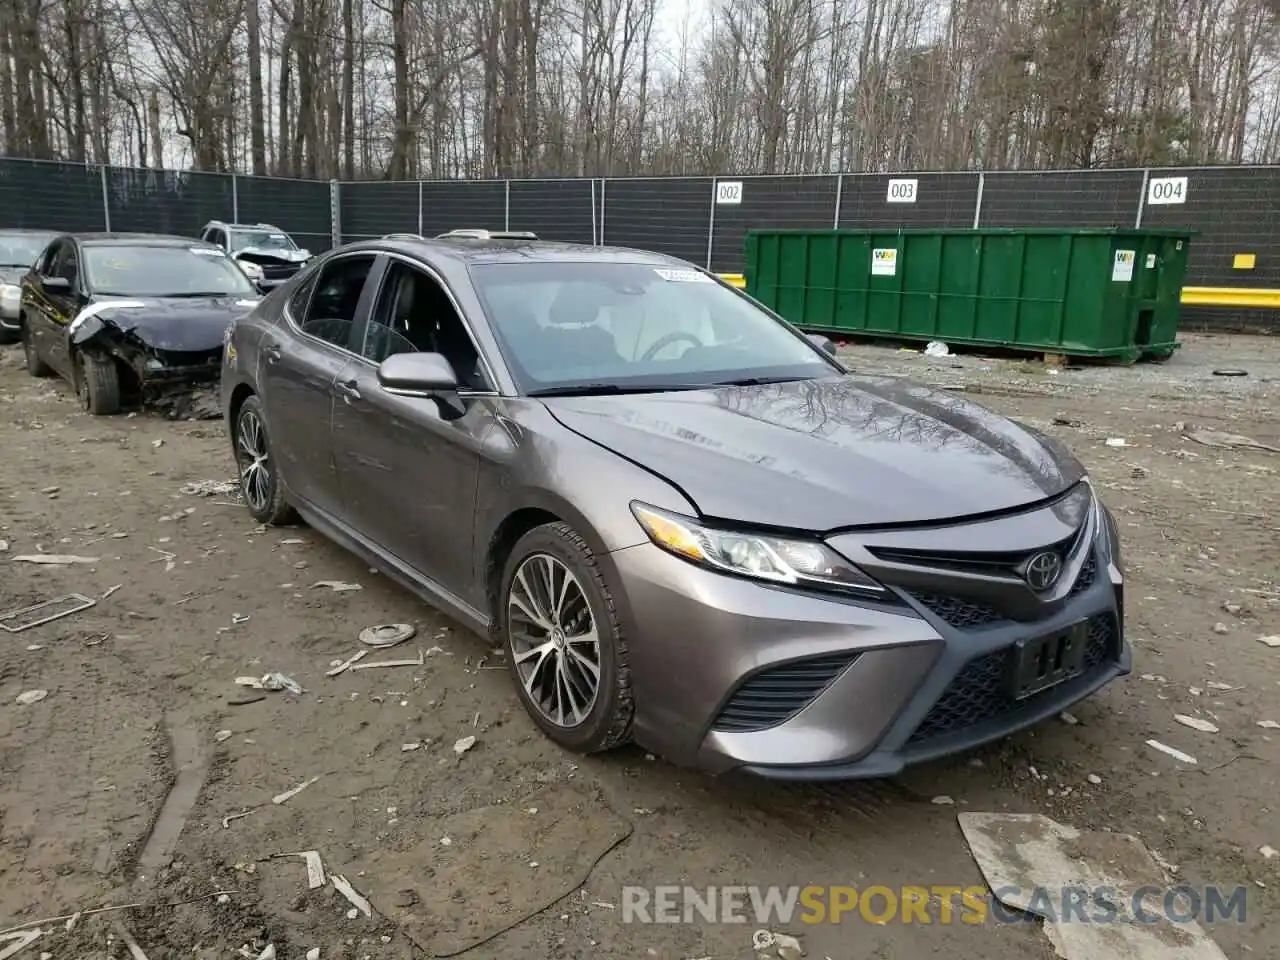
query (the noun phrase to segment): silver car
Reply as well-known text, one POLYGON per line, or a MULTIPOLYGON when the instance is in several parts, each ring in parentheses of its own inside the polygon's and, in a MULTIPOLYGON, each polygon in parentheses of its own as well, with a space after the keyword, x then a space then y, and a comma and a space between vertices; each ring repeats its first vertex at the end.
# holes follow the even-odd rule
POLYGON ((741 768, 764 776, 832 779, 891 775, 912 763, 967 749, 1050 717, 1131 669, 1123 634, 1123 578, 1115 525, 1076 458, 1049 438, 957 397, 891 378, 857 376, 832 356, 831 344, 805 336, 745 295, 686 262, 635 250, 503 238, 391 238, 349 245, 324 255, 228 330, 222 373, 225 411, 247 507, 260 522, 305 521, 504 649, 516 691, 536 725, 565 748, 594 752, 633 740, 671 760, 718 772, 741 768))

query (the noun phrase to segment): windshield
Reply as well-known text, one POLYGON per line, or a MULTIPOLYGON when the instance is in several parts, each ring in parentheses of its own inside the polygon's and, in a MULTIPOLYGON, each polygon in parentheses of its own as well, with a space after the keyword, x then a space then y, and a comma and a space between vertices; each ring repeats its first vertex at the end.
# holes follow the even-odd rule
POLYGON ((230 247, 232 252, 237 252, 250 247, 266 250, 293 250, 298 248, 288 235, 279 231, 265 230, 253 230, 251 231, 235 231, 230 234, 230 247))
POLYGON ((30 267, 52 240, 52 235, 0 234, 0 267, 30 267))
POLYGON ((517 263, 478 264, 472 267, 472 277, 513 374, 525 393, 611 386, 627 389, 700 386, 745 380, 807 379, 839 373, 812 344, 750 301, 696 270, 630 263, 517 263))
POLYGON ((240 268, 219 249, 210 247, 160 246, 130 246, 114 245, 86 246, 84 253, 84 267, 89 289, 100 295, 133 297, 258 296, 257 292, 240 268))

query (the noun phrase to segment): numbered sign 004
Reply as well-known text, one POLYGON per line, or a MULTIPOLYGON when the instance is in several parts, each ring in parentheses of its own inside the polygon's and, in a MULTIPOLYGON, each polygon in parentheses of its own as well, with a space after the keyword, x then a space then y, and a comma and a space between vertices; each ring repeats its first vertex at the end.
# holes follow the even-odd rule
POLYGON ((743 196, 743 183, 739 181, 716 181, 715 203, 719 205, 732 204, 732 205, 741 204, 743 196))
POLYGON ((1182 204, 1186 202, 1188 191, 1188 178, 1184 176, 1154 178, 1150 179, 1148 184, 1147 205, 1155 205, 1182 204))

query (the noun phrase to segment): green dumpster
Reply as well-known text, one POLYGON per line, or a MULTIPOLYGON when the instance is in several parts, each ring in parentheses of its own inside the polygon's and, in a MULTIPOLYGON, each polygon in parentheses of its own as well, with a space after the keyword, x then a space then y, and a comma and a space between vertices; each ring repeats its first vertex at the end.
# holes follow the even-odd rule
POLYGON ((804 330, 988 346, 1134 362, 1143 356, 1166 360, 1179 345, 1176 340, 1191 232, 1111 229, 982 229, 974 230, 758 230, 747 233, 744 270, 747 292, 804 330))

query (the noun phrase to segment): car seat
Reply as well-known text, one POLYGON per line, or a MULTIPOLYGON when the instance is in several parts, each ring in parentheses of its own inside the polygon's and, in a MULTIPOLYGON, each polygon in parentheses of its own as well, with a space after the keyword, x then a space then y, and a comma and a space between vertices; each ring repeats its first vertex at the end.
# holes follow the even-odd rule
POLYGON ((565 283, 552 301, 549 311, 549 325, 546 329, 547 347, 553 357, 560 359, 560 367, 589 367, 599 365, 610 365, 622 362, 614 335, 598 323, 599 309, 595 303, 575 291, 572 285, 565 283))

